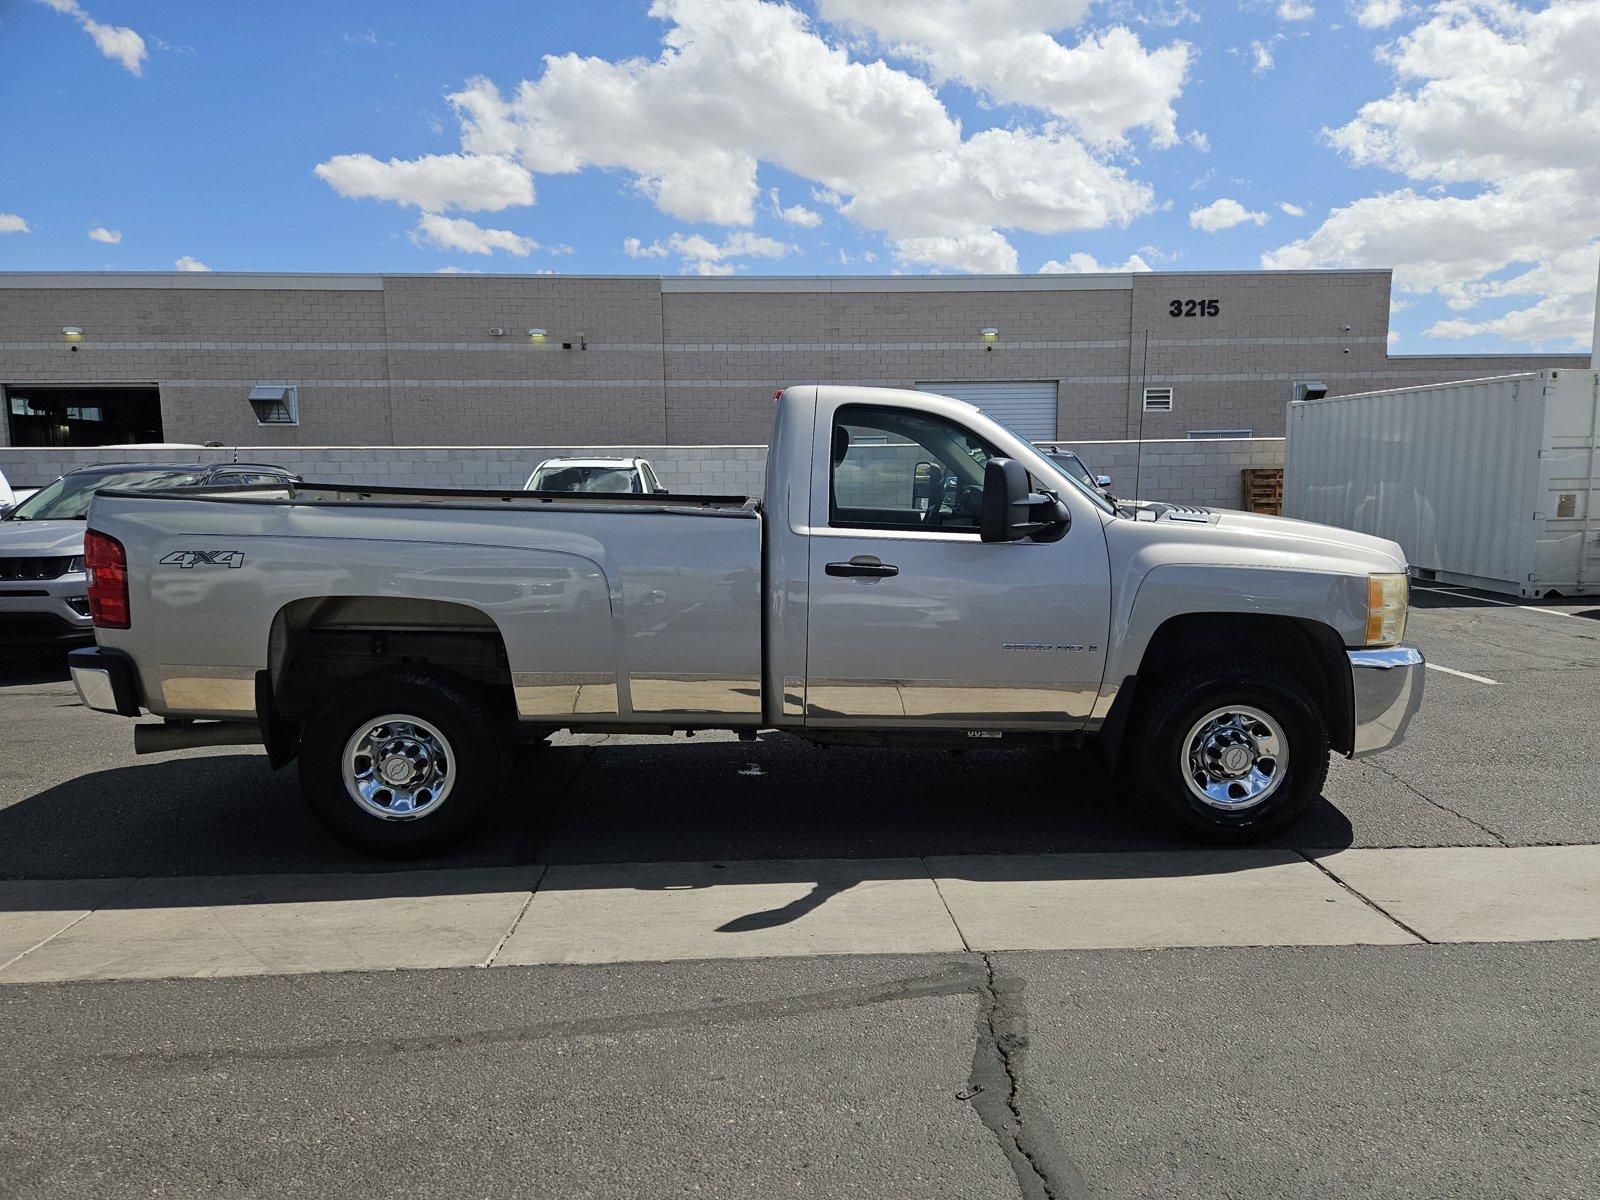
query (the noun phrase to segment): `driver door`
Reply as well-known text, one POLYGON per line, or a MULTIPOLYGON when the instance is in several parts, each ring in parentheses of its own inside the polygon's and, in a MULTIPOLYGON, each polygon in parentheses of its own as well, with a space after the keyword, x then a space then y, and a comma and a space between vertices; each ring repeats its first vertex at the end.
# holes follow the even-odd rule
POLYGON ((819 468, 827 477, 814 482, 809 550, 806 722, 815 725, 1072 729, 1085 721, 1100 684, 1109 614, 1108 564, 1102 528, 1092 516, 1080 516, 1056 541, 983 543, 978 532, 984 464, 998 453, 990 442, 951 419, 912 406, 846 405, 833 412, 819 435, 819 468))

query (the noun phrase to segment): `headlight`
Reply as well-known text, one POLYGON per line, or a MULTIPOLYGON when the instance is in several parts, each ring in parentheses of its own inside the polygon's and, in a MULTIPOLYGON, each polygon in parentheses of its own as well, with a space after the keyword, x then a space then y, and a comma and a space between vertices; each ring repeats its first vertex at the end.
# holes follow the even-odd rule
POLYGON ((1366 631, 1366 645, 1370 647, 1392 646, 1400 642, 1404 634, 1409 601, 1407 576, 1403 573, 1369 574, 1368 587, 1366 631))

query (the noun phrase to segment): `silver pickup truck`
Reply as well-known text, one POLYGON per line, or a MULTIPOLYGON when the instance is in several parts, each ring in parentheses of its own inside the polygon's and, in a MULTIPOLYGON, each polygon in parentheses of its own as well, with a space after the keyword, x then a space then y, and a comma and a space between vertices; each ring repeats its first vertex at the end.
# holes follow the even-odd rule
POLYGON ((372 853, 398 857, 430 854, 466 833, 510 784, 509 750, 558 731, 782 730, 820 744, 964 746, 1099 744, 1126 792, 1193 837, 1233 842, 1263 838, 1295 820, 1324 783, 1330 750, 1359 757, 1396 744, 1422 699, 1422 655, 1402 642, 1408 603, 1406 564, 1395 543, 1331 528, 1256 515, 1164 506, 1122 510, 975 406, 926 393, 843 386, 797 386, 779 396, 762 501, 739 497, 430 491, 328 485, 99 493, 89 513, 86 552, 98 646, 71 654, 72 676, 87 707, 163 721, 136 727, 140 750, 262 742, 274 767, 297 759, 304 797, 336 835, 372 853))

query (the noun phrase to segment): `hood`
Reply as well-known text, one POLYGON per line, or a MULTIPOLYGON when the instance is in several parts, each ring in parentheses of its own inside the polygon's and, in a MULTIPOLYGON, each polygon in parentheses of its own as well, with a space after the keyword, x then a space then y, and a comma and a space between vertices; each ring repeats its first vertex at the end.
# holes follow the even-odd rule
POLYGON ((81 520, 49 520, 25 521, 0 521, 0 556, 6 555, 77 556, 83 553, 86 522, 81 520))
POLYGON ((1107 541, 1129 553, 1155 561, 1223 565, 1259 565, 1305 570, 1359 574, 1400 572, 1406 569, 1405 553, 1397 543, 1370 535, 1319 524, 1240 511, 1149 506, 1161 510, 1107 523, 1107 541))
POLYGON ((1282 542, 1285 549, 1324 548, 1329 551, 1373 556, 1373 570, 1384 571, 1403 571, 1407 565, 1404 549, 1396 542, 1375 536, 1332 526, 1282 517, 1231 510, 1216 510, 1219 527, 1282 542))

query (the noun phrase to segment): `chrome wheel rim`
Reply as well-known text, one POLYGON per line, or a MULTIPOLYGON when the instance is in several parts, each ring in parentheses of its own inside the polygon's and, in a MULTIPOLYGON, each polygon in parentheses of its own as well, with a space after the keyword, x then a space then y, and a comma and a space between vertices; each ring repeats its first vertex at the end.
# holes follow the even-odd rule
POLYGON ((1194 723, 1181 746, 1179 766, 1191 794, 1205 805, 1224 811, 1240 811, 1259 806, 1272 796, 1284 781, 1288 760, 1288 741, 1279 722, 1265 712, 1252 706, 1232 705, 1213 710, 1194 723))
POLYGON ((436 811, 448 798, 457 772, 451 744, 435 726, 412 715, 389 714, 363 723, 348 740, 342 760, 344 780, 349 795, 366 812, 385 821, 413 821, 436 811))

